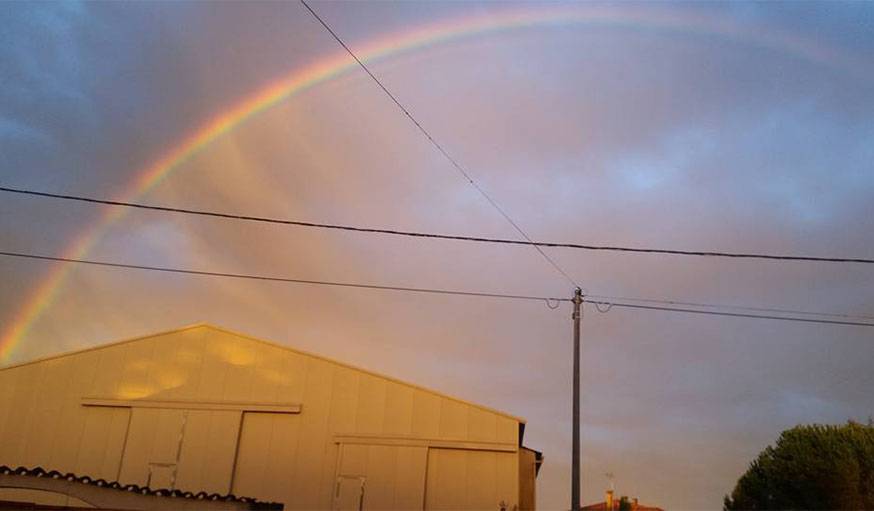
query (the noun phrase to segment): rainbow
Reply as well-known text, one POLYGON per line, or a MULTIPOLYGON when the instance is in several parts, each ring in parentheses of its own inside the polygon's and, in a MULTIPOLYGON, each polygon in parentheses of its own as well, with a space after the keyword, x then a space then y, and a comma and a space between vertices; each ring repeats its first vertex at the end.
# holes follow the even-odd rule
MULTIPOLYGON (((568 6, 538 6, 521 9, 506 9, 460 18, 444 20, 375 39, 355 48, 357 53, 366 63, 456 40, 517 29, 557 26, 579 25, 720 37, 727 40, 796 56, 819 65, 836 66, 853 71, 863 69, 863 64, 838 52, 794 35, 779 32, 769 27, 748 27, 727 20, 691 13, 671 13, 655 9, 633 9, 626 6, 599 6, 583 4, 568 6)), ((293 96, 355 69, 357 65, 345 52, 337 52, 301 69, 296 69, 272 82, 207 121, 154 162, 139 171, 117 200, 133 201, 149 192, 194 156, 207 148, 214 142, 254 117, 293 96)), ((36 287, 0 338, 0 363, 8 361, 31 327, 52 304, 73 265, 60 263, 54 265, 40 284, 36 287)), ((102 213, 99 220, 73 240, 63 252, 65 258, 83 258, 93 248, 107 228, 127 214, 122 207, 108 207, 102 213)))

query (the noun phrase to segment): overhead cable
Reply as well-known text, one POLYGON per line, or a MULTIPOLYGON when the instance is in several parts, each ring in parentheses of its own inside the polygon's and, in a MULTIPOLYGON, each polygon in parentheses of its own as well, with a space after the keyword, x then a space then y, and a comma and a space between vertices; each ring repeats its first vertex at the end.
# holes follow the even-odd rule
POLYGON ((863 322, 840 320, 834 320, 810 318, 746 313, 731 312, 708 310, 700 310, 685 308, 635 304, 612 301, 608 301, 584 299, 584 303, 590 303, 596 306, 599 312, 605 313, 614 307, 647 310, 721 316, 758 319, 787 321, 824 324, 856 326, 874 327, 874 322, 863 322))
POLYGON ((698 251, 601 245, 523 240, 431 233, 425 232, 365 227, 304 221, 229 213, 187 208, 153 205, 76 195, 54 193, 0 185, 0 191, 4 192, 106 205, 210 217, 305 227, 399 236, 488 243, 540 247, 576 249, 592 251, 609 251, 694 256, 795 261, 874 264, 874 258, 829 257, 741 252, 698 251))
MULTIPOLYGON (((240 279, 338 287, 426 294, 450 295, 472 297, 535 301, 545 302, 552 309, 558 302, 571 302, 571 299, 540 296, 429 288, 394 286, 280 277, 264 275, 220 272, 171 267, 135 264, 43 255, 9 251, 0 251, 0 256, 38 260, 73 263, 128 270, 138 270, 212 277, 240 279)), ((633 304, 624 302, 587 299, 583 301, 597 306, 601 312, 606 312, 612 307, 710 315, 826 324, 874 327, 874 323, 792 317, 788 316, 764 315, 680 308, 633 304)))
POLYGON ((524 244, 531 246, 559 273, 576 288, 580 287, 554 260, 543 251, 540 244, 534 243, 528 235, 492 197, 480 186, 474 180, 469 172, 456 160, 448 152, 424 127, 398 99, 370 70, 365 64, 339 36, 308 4, 305 0, 300 0, 303 5, 312 15, 341 46, 419 130, 427 139, 450 163, 491 205, 528 243, 524 244))
POLYGON ((150 271, 179 274, 276 282, 364 289, 429 294, 450 295, 474 297, 537 301, 542 301, 552 308, 552 304, 559 302, 569 302, 571 299, 542 296, 495 293, 431 288, 406 287, 331 281, 292 278, 264 275, 220 272, 190 269, 125 263, 43 255, 8 251, 0 251, 0 256, 59 262, 75 263, 88 265, 126 269, 150 271))
POLYGON ((829 312, 819 312, 813 311, 781 308, 748 306, 729 304, 720 304, 660 299, 639 298, 635 297, 598 295, 590 294, 586 296, 591 300, 598 300, 608 303, 613 303, 617 301, 625 301, 661 304, 671 306, 687 306, 699 308, 722 309, 741 311, 760 312, 831 317, 874 320, 874 316, 859 314, 852 314, 829 312))

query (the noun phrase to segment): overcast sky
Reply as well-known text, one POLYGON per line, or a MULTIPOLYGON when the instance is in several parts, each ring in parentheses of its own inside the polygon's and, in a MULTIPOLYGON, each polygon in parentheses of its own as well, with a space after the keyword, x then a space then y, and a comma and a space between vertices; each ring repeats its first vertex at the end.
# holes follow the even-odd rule
MULTIPOLYGON (((422 27, 478 17, 499 19, 510 10, 579 9, 580 17, 470 34, 390 54, 368 64, 410 111, 535 240, 686 249, 874 258, 874 3, 529 4, 313 2, 313 6, 354 49, 422 27), (599 22, 585 22, 587 12, 611 12, 599 22)), ((565 509, 569 502, 571 333, 570 308, 551 310, 544 304, 224 280, 87 267, 72 267, 49 302, 14 340, 10 337, 56 264, 0 258, 0 335, 11 363, 204 320, 348 362, 528 418, 525 443, 547 457, 538 482, 538 502, 543 509, 565 509)), ((3 185, 110 198, 128 196, 141 173, 212 119, 280 78, 344 52, 298 2, 9 3, 0 5, 0 159, 3 185)), ((874 329, 615 309, 603 314, 587 305, 583 326, 583 501, 599 501, 611 471, 618 492, 669 509, 716 509, 754 456, 784 429, 799 423, 863 420, 874 414, 874 329)), ((519 236, 425 139, 363 71, 355 68, 254 115, 189 158, 137 201, 321 222, 496 237, 519 236)), ((130 212, 101 232, 87 258, 144 264, 389 285, 570 296, 573 287, 530 248, 385 237, 195 218, 152 212, 130 212)), ((868 265, 730 260, 549 249, 548 254, 591 294, 874 315, 874 267, 868 265)), ((0 193, 0 249, 59 256, 102 220, 99 207, 0 193)))

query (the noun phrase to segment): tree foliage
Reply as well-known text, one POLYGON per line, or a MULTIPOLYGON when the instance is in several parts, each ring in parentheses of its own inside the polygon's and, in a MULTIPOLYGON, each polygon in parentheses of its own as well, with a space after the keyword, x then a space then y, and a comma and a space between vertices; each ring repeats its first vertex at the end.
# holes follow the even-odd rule
POLYGON ((730 496, 725 496, 724 510, 860 510, 874 510, 874 425, 849 422, 845 425, 803 425, 782 432, 774 447, 768 446, 751 464, 746 473, 741 476, 730 496))

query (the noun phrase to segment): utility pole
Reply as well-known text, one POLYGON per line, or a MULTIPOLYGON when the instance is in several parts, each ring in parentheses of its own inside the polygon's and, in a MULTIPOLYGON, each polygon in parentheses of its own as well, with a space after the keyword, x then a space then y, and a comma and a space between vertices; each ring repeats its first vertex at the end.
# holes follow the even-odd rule
POLYGON ((573 350, 573 411, 572 440, 571 511, 579 511, 580 507, 580 328, 582 297, 581 288, 576 288, 572 302, 574 306, 573 315, 573 339, 574 343, 573 350))

